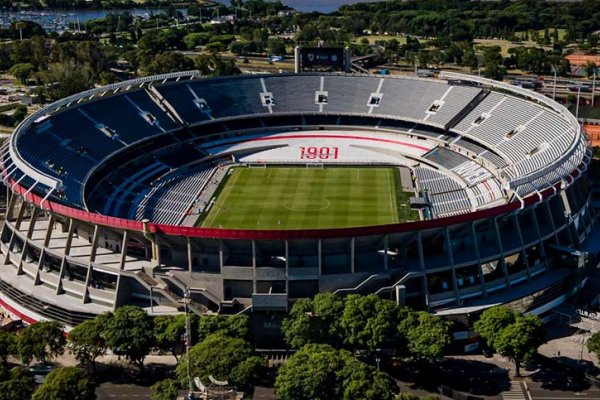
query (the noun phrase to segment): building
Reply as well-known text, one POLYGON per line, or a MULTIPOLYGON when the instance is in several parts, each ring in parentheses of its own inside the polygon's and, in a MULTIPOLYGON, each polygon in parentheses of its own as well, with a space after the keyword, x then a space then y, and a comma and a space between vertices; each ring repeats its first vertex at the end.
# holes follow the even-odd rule
POLYGON ((586 138, 576 120, 562 105, 532 91, 488 79, 442 72, 437 79, 341 74, 286 74, 203 79, 193 72, 143 78, 95 89, 55 102, 26 119, 1 150, 2 169, 8 195, 6 220, 1 231, 0 305, 27 322, 54 318, 69 326, 124 304, 136 304, 152 312, 176 312, 182 308, 184 294, 189 288, 191 309, 198 313, 268 312, 285 310, 292 300, 325 291, 341 293, 372 293, 463 321, 492 304, 509 303, 523 311, 544 314, 586 283, 587 270, 596 265, 595 233, 596 221, 585 171, 591 159, 586 138), (292 165, 310 168, 384 166, 398 171, 397 185, 410 195, 417 218, 393 223, 314 229, 265 229, 196 227, 198 216, 210 211, 231 165, 262 167, 292 165))

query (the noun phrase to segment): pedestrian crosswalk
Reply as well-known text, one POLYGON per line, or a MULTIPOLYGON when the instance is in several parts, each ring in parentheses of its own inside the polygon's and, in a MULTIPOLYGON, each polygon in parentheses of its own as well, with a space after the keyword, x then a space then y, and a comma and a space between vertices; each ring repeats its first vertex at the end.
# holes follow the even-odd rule
POLYGON ((502 400, 527 400, 527 397, 525 396, 521 382, 517 381, 510 381, 510 388, 506 391, 504 391, 501 395, 502 400))

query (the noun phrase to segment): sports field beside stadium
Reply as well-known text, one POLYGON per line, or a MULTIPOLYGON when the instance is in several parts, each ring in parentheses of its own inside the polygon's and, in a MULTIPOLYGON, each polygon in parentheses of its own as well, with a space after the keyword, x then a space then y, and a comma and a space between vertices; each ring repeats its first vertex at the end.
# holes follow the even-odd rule
POLYGON ((333 167, 317 168, 295 167, 279 167, 257 168, 237 167, 232 169, 223 185, 217 198, 205 217, 199 220, 199 225, 205 227, 251 229, 310 229, 365 226, 396 223, 411 220, 418 220, 418 213, 410 209, 408 199, 413 194, 400 191, 398 170, 390 167, 333 167))

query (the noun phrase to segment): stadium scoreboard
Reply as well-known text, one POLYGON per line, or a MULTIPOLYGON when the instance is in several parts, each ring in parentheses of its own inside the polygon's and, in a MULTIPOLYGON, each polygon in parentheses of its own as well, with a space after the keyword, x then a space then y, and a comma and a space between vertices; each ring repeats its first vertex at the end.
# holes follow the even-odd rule
POLYGON ((348 71, 350 60, 349 49, 338 47, 297 47, 295 51, 295 56, 296 72, 315 70, 340 71, 348 71))

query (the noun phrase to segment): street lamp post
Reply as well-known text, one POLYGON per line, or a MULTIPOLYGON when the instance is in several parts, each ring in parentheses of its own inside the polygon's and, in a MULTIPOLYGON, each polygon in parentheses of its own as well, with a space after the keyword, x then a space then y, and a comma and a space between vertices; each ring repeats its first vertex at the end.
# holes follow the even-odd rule
POLYGON ((581 88, 581 84, 579 84, 578 87, 577 95, 576 106, 576 111, 575 115, 577 119, 578 118, 579 106, 580 98, 581 88))
POLYGON ((595 96, 596 78, 599 69, 595 68, 594 71, 592 83, 592 89, 591 106, 593 109, 595 101, 595 96))
POLYGON ((190 300, 190 296, 189 283, 187 288, 184 294, 184 299, 185 325, 186 332, 185 335, 185 341, 186 355, 187 367, 188 389, 188 399, 193 400, 194 396, 191 376, 190 363, 190 358, 189 354, 191 343, 191 331, 190 320, 189 315, 188 304, 190 300))
POLYGON ((553 85, 553 94, 552 99, 555 100, 556 96, 556 92, 557 74, 557 68, 555 67, 553 67, 554 76, 553 85))

